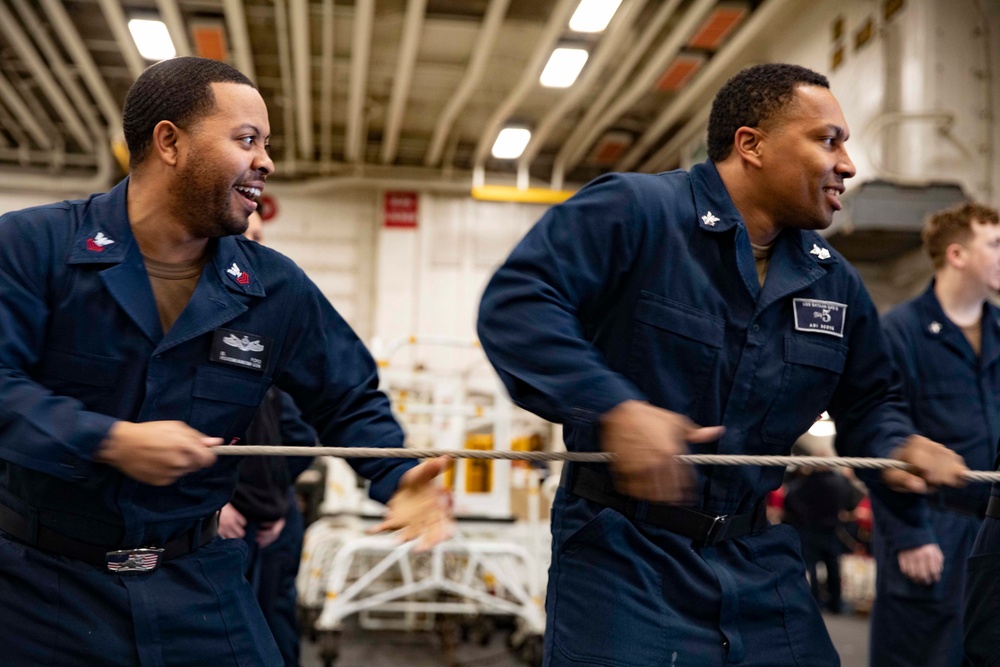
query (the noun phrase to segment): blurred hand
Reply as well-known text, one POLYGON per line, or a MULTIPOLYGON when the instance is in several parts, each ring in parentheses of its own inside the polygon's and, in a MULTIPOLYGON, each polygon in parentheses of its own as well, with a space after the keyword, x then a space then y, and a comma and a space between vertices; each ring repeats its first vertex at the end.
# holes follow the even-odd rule
POLYGON ((388 512, 384 521, 367 532, 376 533, 384 531, 399 530, 401 539, 407 541, 419 538, 418 551, 428 549, 452 536, 454 528, 450 493, 436 484, 436 478, 451 465, 452 461, 447 456, 426 461, 406 472, 401 479, 399 487, 388 503, 388 512))
POLYGON ((274 543, 280 535, 286 523, 285 518, 283 517, 272 523, 266 524, 262 524, 257 531, 256 540, 257 545, 262 549, 267 547, 274 543))
POLYGON ((897 552, 900 571, 909 579, 919 584, 930 585, 940 581, 944 562, 944 557, 940 547, 933 543, 897 552))
POLYGON ((208 437, 180 421, 160 421, 140 423, 118 421, 112 426, 97 453, 96 460, 111 465, 130 477, 144 483, 159 486, 169 485, 184 475, 212 465, 217 458, 211 448, 222 444, 222 438, 208 437))
POLYGON ((882 478, 886 485, 897 491, 916 493, 926 493, 930 490, 939 486, 961 487, 965 485, 964 475, 968 470, 961 456, 944 446, 921 436, 913 435, 891 453, 890 457, 910 464, 910 471, 890 469, 882 471, 882 478))
POLYGON ((679 503, 689 497, 694 478, 691 465, 676 461, 673 456, 688 453, 687 443, 702 443, 717 440, 724 432, 724 426, 700 427, 684 416, 638 401, 625 401, 602 416, 602 449, 616 456, 611 465, 617 488, 624 494, 649 501, 679 503))
POLYGON ((246 531, 247 520, 231 503, 227 503, 220 512, 219 521, 219 535, 224 538, 231 539, 241 539, 245 537, 246 531))

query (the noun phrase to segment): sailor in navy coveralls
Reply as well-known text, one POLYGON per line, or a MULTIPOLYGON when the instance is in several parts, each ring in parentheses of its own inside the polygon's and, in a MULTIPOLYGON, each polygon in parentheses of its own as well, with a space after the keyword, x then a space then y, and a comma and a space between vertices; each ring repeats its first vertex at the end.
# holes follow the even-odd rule
MULTIPOLYGON (((618 667, 838 665, 839 661, 809 589, 793 528, 766 525, 763 498, 782 483, 782 468, 742 466, 686 468, 670 458, 689 449, 697 453, 782 455, 825 409, 830 411, 851 447, 844 454, 894 455, 911 461, 935 483, 957 483, 964 468, 959 457, 942 446, 917 437, 896 392, 877 314, 856 272, 813 230, 828 227, 853 167, 844 147, 849 130, 824 76, 792 65, 762 65, 738 73, 717 95, 709 122, 709 160, 687 172, 605 175, 545 214, 497 271, 483 297, 478 325, 483 346, 517 404, 564 425, 567 445, 572 451, 609 451, 620 457, 613 466, 568 464, 552 511, 553 558, 549 576, 544 664, 618 667)), ((925 489, 922 478, 895 470, 888 479, 897 488, 925 489)))
MULTIPOLYGON (((272 667, 282 660, 243 572, 245 542, 216 538, 216 512, 229 500, 236 482, 236 456, 217 459, 211 448, 240 439, 272 383, 290 394, 325 445, 400 447, 404 438, 377 386, 376 366, 359 340, 304 273, 288 259, 240 236, 273 164, 265 151, 270 129, 263 99, 245 76, 221 62, 182 57, 151 66, 137 81, 125 102, 124 125, 132 162, 131 176, 104 195, 6 214, 0 223, 0 664, 13 667, 50 665, 272 667)), ((404 538, 422 534, 428 544, 447 536, 448 512, 431 480, 443 466, 371 459, 353 465, 372 482, 372 497, 391 503, 387 528, 403 528, 404 538)))

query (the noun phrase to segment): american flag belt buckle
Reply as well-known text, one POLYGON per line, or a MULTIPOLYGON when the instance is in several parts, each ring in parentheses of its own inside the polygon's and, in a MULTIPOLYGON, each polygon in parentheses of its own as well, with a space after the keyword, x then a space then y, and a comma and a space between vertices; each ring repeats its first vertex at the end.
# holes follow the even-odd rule
POLYGON ((148 572, 156 569, 159 565, 164 548, 142 548, 112 551, 106 552, 106 565, 108 570, 117 573, 148 572))

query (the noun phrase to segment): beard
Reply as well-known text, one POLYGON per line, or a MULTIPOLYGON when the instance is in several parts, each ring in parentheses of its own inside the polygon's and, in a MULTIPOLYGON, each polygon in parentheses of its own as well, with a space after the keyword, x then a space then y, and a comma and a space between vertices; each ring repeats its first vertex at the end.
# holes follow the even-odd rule
POLYGON ((184 221, 190 233, 199 238, 212 238, 242 234, 248 227, 248 215, 234 210, 232 201, 235 194, 234 186, 237 181, 231 181, 210 165, 213 161, 193 152, 184 168, 170 186, 170 200, 175 202, 174 208, 179 219, 184 221))

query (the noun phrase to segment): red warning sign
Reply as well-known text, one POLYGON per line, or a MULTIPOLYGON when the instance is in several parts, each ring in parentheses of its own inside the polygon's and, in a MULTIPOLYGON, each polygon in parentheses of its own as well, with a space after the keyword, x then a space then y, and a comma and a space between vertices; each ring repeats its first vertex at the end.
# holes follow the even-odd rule
POLYGON ((384 227, 391 228, 416 228, 418 223, 418 194, 414 192, 404 192, 396 191, 384 193, 383 215, 384 227))

